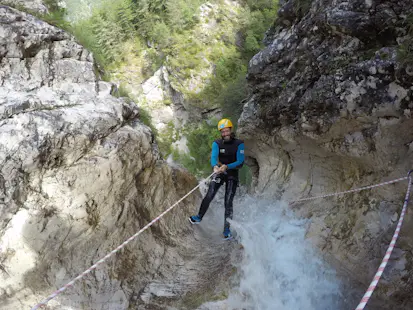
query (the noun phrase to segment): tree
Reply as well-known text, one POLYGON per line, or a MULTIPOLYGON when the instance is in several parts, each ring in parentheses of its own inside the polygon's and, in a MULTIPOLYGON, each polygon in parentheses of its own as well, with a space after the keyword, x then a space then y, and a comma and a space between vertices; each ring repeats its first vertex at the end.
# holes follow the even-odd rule
POLYGON ((132 5, 130 1, 131 0, 120 0, 119 3, 115 9, 115 15, 116 21, 122 29, 122 31, 126 37, 131 38, 135 35, 135 28, 133 23, 134 19, 134 15, 132 5))
POLYGON ((166 8, 168 23, 174 31, 178 31, 182 30, 187 29, 192 26, 196 23, 196 14, 198 10, 200 3, 198 0, 193 1, 177 0, 169 0, 166 4, 166 8))
POLYGON ((150 36, 153 42, 157 43, 157 47, 159 48, 163 48, 168 46, 171 40, 170 28, 166 25, 164 21, 160 21, 160 22, 155 23, 150 33, 150 36))

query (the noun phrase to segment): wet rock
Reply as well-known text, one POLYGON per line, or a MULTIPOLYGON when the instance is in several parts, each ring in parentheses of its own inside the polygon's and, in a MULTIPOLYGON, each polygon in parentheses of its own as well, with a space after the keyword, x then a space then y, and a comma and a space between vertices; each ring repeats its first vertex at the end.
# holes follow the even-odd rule
MULTIPOLYGON (((304 15, 293 14, 294 1, 282 2, 278 20, 266 35, 266 47, 251 59, 248 72, 248 79, 252 92, 239 121, 239 133, 246 143, 246 152, 249 162, 254 162, 256 190, 271 196, 291 200, 300 197, 315 196, 379 182, 406 175, 413 166, 412 152, 413 124, 411 115, 412 95, 410 67, 398 58, 401 41, 409 29, 405 18, 413 13, 413 4, 409 1, 324 1, 314 0, 304 15)), ((314 223, 308 233, 315 244, 339 261, 342 267, 352 271, 353 279, 367 284, 373 277, 392 235, 402 205, 406 182, 356 194, 306 202, 293 206, 299 215, 311 217, 314 223), (317 232, 328 232, 328 236, 317 232)), ((400 307, 408 307, 413 301, 408 291, 412 278, 402 258, 394 257, 395 265, 386 270, 390 280, 379 284, 382 288, 377 295, 386 299, 395 293, 400 307), (398 287, 395 291, 386 291, 391 287, 398 287)), ((400 249, 408 252, 412 250, 413 242, 410 232, 413 226, 411 217, 407 216, 401 234, 400 249)))

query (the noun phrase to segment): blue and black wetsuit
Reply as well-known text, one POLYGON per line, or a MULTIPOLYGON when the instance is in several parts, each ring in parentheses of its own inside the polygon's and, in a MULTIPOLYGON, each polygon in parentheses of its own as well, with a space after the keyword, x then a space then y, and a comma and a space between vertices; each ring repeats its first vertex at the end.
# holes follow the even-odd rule
POLYGON ((238 170, 244 165, 244 143, 241 139, 232 138, 231 140, 227 141, 220 139, 215 140, 212 144, 211 165, 212 167, 216 166, 220 166, 224 164, 228 166, 228 168, 225 173, 220 174, 214 177, 210 183, 208 191, 201 204, 198 216, 202 219, 207 211, 211 202, 215 196, 219 188, 226 182, 225 193, 225 228, 229 228, 228 218, 232 219, 233 211, 233 201, 238 183, 238 170))

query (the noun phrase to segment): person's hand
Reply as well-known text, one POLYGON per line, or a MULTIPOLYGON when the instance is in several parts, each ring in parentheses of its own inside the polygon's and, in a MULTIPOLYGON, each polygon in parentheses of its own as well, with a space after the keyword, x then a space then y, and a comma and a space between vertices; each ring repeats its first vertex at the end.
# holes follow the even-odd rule
POLYGON ((228 169, 227 165, 223 165, 219 168, 219 172, 223 173, 224 172, 228 169))
POLYGON ((213 169, 214 173, 219 173, 220 172, 220 168, 218 166, 214 166, 213 169))

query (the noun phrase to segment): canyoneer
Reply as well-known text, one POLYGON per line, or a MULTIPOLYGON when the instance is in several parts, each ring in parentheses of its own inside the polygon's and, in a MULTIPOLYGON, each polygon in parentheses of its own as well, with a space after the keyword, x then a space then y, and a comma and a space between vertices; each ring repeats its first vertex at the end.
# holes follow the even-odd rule
POLYGON ((231 239, 232 235, 230 229, 230 224, 227 219, 232 219, 233 215, 233 201, 239 181, 239 169, 243 166, 244 160, 244 143, 242 140, 235 138, 235 134, 232 132, 233 124, 229 119, 221 119, 218 124, 218 129, 221 135, 221 139, 217 139, 212 143, 211 164, 214 172, 206 195, 203 199, 198 214, 188 218, 191 224, 199 224, 207 211, 211 202, 215 196, 220 187, 225 183, 225 205, 224 228, 223 234, 225 239, 231 239))

